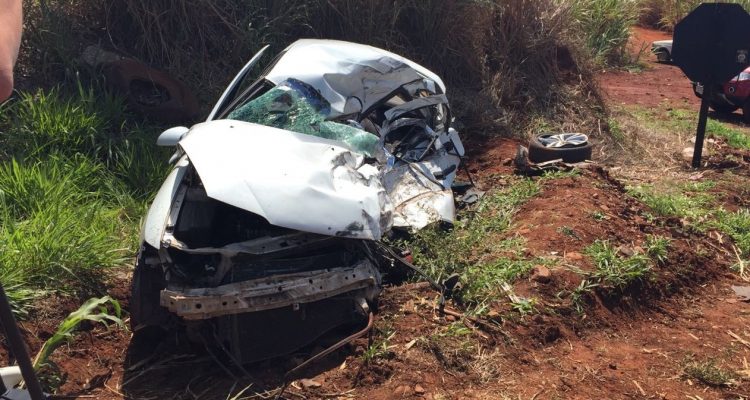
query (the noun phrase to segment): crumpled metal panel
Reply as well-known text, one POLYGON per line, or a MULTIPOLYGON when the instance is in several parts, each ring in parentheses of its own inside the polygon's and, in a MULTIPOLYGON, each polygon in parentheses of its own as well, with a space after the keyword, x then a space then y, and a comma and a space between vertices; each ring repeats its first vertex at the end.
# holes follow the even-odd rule
POLYGON ((334 141, 246 122, 227 120, 217 120, 195 125, 180 144, 199 175, 209 197, 260 215, 276 226, 325 235, 377 240, 390 228, 392 220, 392 207, 375 167, 364 163, 363 156, 350 150, 334 141))
POLYGON ((285 49, 282 56, 266 75, 266 79, 277 85, 290 77, 309 84, 318 90, 331 104, 331 117, 367 110, 375 103, 405 84, 425 78, 437 84, 443 94, 447 88, 437 75, 417 63, 387 51, 366 45, 332 40, 303 39, 295 42, 285 49), (353 97, 358 99, 361 107, 350 101, 346 101, 353 97))
POLYGON ((455 211, 454 198, 451 185, 455 176, 455 171, 440 179, 435 178, 435 171, 443 171, 451 165, 457 165, 459 157, 446 154, 442 154, 432 159, 417 163, 401 164, 390 169, 384 176, 384 185, 394 207, 394 217, 393 226, 398 227, 419 230, 432 223, 442 221, 453 223, 455 219, 455 211))

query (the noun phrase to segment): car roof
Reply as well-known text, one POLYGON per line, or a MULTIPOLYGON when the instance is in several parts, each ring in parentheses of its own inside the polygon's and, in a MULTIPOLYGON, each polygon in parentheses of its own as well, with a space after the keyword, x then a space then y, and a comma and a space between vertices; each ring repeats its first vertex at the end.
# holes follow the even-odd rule
POLYGON ((446 89, 442 79, 433 72, 415 62, 390 52, 372 46, 343 41, 314 39, 301 39, 288 46, 267 72, 265 78, 274 84, 278 84, 289 78, 297 79, 314 87, 330 102, 333 113, 345 114, 347 99, 351 97, 357 97, 362 104, 362 109, 365 110, 405 84, 425 78, 433 82, 444 94, 446 89))

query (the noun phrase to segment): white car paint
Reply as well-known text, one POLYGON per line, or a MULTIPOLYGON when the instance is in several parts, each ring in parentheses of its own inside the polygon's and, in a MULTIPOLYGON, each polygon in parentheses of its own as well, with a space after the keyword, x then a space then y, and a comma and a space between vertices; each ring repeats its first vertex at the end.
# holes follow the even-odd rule
POLYGON ((262 216, 273 225, 319 234, 377 240, 390 228, 392 207, 378 176, 377 168, 364 163, 364 157, 335 141, 251 123, 231 120, 216 120, 195 125, 180 144, 202 181, 209 197, 262 216))
POLYGON ((445 85, 437 75, 417 63, 387 51, 370 46, 342 41, 328 40, 304 39, 295 42, 284 50, 283 55, 265 77, 276 85, 290 78, 295 78, 314 87, 331 103, 332 117, 369 109, 372 105, 403 85, 426 77, 439 87, 443 94, 446 90, 445 85), (352 101, 346 102, 351 98, 357 98, 362 105, 355 108, 352 101))

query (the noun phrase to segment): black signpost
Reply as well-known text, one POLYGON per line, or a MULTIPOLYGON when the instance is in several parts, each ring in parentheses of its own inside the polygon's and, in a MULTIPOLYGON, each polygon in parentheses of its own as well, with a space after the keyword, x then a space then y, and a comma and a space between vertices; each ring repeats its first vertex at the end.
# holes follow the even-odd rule
POLYGON ((700 167, 709 105, 717 87, 721 86, 748 66, 750 46, 750 16, 739 4, 721 3, 703 3, 676 25, 674 32, 672 55, 675 64, 681 68, 688 78, 703 88, 692 166, 696 168, 700 167))
POLYGON ((0 283, 0 323, 11 351, 13 355, 16 359, 27 387, 26 391, 12 388, 6 388, 1 379, 0 382, 0 400, 43 400, 47 398, 42 391, 40 384, 35 374, 31 361, 27 352, 20 332, 12 313, 11 308, 4 290, 0 283))

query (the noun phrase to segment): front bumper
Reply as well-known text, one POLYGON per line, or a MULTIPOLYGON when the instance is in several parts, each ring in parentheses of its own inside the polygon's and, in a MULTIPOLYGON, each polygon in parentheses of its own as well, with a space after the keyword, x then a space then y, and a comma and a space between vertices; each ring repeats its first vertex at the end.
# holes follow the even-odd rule
POLYGON ((366 258, 349 267, 311 271, 292 274, 272 276, 264 278, 232 283, 210 288, 194 288, 169 285, 160 292, 160 304, 175 314, 187 320, 199 320, 228 315, 276 309, 288 306, 297 307, 301 304, 314 302, 349 292, 362 291, 362 297, 369 301, 376 299, 380 289, 381 277, 377 268, 366 258))

